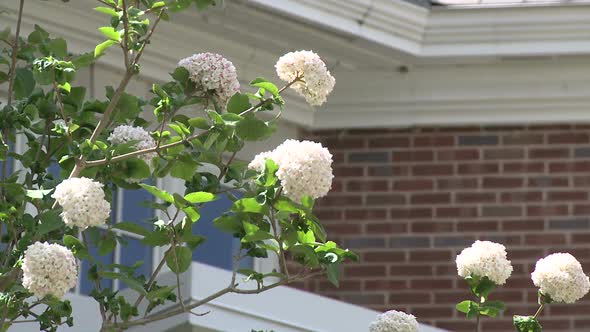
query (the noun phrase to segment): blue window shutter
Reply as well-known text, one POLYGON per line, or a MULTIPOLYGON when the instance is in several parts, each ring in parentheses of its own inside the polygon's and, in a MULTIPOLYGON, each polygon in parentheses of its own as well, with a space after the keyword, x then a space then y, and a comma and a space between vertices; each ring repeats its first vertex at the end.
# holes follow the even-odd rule
MULTIPOLYGON (((206 241, 193 252, 193 260, 210 265, 229 270, 233 269, 233 256, 240 247, 240 242, 230 234, 221 231, 213 225, 213 220, 225 212, 229 210, 232 205, 232 201, 224 195, 217 200, 207 203, 200 209, 201 217, 193 227, 193 234, 201 235, 205 237, 206 241)), ((242 260, 241 267, 253 267, 253 261, 251 257, 247 257, 242 260)))

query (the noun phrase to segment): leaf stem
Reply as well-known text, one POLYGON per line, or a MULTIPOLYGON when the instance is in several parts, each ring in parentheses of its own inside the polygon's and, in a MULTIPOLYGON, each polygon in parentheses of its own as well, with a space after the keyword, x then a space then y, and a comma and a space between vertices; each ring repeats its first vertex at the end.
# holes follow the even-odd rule
POLYGON ((545 304, 546 303, 541 303, 540 306, 534 315, 534 319, 537 319, 540 314, 544 308, 545 304))

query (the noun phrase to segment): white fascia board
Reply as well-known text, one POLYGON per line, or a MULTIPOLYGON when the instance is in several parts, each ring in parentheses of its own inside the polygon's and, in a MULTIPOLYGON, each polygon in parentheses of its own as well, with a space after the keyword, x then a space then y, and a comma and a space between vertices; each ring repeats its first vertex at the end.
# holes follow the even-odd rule
MULTIPOLYGON (((184 315, 173 317, 149 326, 152 331, 161 331, 190 322, 193 326, 219 332, 234 331, 244 331, 252 329, 273 330, 283 332, 321 332, 366 331, 369 325, 377 316, 378 312, 284 286, 280 286, 257 295, 235 294, 227 294, 193 310, 197 313, 210 312, 204 316, 184 315)), ((200 300, 228 286, 231 280, 231 272, 199 263, 193 263, 191 269, 182 276, 183 289, 190 289, 190 293, 186 293, 186 299, 200 300)), ((174 283, 173 273, 162 274, 159 284, 167 284, 174 283)), ((443 330, 424 325, 420 325, 420 332, 443 332, 443 330)), ((256 289, 255 282, 240 283, 240 289, 256 289)), ((146 327, 138 327, 130 331, 144 331, 146 327)))

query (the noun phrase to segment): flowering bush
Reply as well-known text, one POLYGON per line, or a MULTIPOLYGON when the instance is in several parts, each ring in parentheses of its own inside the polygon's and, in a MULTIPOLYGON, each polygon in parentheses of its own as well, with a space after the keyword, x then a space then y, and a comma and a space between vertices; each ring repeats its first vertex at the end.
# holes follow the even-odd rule
POLYGON ((412 315, 407 314, 399 311, 392 310, 379 315, 375 321, 370 324, 369 328, 369 332, 418 332, 418 324, 416 318, 412 315))
MULTIPOLYGON (((87 54, 71 54, 64 39, 53 37, 39 25, 27 36, 20 36, 20 25, 12 31, 0 32, 0 39, 7 48, 0 50, 0 84, 6 84, 8 98, 1 111, 0 122, 0 190, 0 229, 3 235, 0 250, 0 332, 16 323, 38 321, 42 330, 55 331, 62 324, 73 325, 72 308, 64 295, 78 283, 78 265, 88 266, 87 277, 95 286, 90 294, 96 301, 102 321, 101 331, 119 331, 185 313, 228 293, 252 294, 313 276, 327 274, 328 280, 338 286, 339 263, 357 256, 328 240, 322 224, 312 211, 315 199, 326 195, 332 184, 332 154, 318 143, 288 140, 269 153, 260 155, 248 166, 234 158, 247 142, 266 139, 273 134, 284 103, 281 93, 291 86, 313 105, 323 104, 336 83, 320 57, 311 52, 294 52, 278 60, 276 68, 285 85, 282 89, 260 76, 241 92, 236 69, 231 62, 217 53, 199 53, 170 65, 171 79, 163 84, 152 84, 151 97, 146 100, 126 92, 127 84, 141 72, 140 60, 160 22, 172 19, 171 14, 194 6, 204 10, 213 0, 129 1, 99 0, 96 10, 104 18, 105 26, 99 28, 105 39, 87 54), (206 239, 192 230, 202 208, 223 195, 234 201, 232 207, 212 221, 215 226, 237 238, 240 244, 229 285, 200 302, 183 301, 179 282, 162 285, 157 277, 165 265, 177 275, 190 269, 193 251, 206 239), (115 47, 122 49, 122 76, 117 88, 106 87, 105 95, 96 99, 86 98, 86 88, 75 84, 75 74, 115 47), (113 194, 120 189, 147 191, 159 200, 150 205, 166 218, 144 220, 148 228, 129 222, 114 223, 110 220, 113 194), (138 263, 129 266, 103 263, 97 256, 111 255, 116 247, 126 245, 116 231, 132 232, 145 246, 165 248, 162 258, 150 274, 141 276, 138 263), (270 255, 278 256, 279 264, 274 272, 265 274, 252 270, 238 269, 241 259, 248 257, 266 258, 270 255), (164 176, 185 180, 185 192, 169 192, 149 184, 164 176), (119 280, 136 293, 130 298, 104 285, 103 279, 119 280), (238 274, 258 284, 255 290, 240 288, 238 274), (14 150, 17 134, 28 146, 24 154, 14 150), (20 169, 14 173, 6 167, 8 158, 18 159, 20 169), (275 112, 274 120, 263 120, 257 114, 263 112, 275 112), (287 260, 300 264, 299 273, 287 269, 287 260), (241 199, 231 195, 236 189, 242 192, 241 199)), ((24 0, 20 0, 17 23, 22 21, 24 0)))

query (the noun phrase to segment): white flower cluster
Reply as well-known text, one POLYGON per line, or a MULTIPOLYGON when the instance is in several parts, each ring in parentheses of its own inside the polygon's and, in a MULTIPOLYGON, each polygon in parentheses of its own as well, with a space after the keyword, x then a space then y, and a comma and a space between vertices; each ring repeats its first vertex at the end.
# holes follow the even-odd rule
POLYGON ((29 245, 25 252, 22 267, 23 274, 22 283, 24 287, 33 293, 40 299, 50 294, 58 298, 62 298, 68 290, 76 286, 78 275, 77 267, 75 258, 72 252, 66 247, 56 244, 36 242, 36 243, 29 245))
POLYGON ((539 288, 541 293, 550 296, 552 300, 558 302, 573 303, 587 294, 590 289, 590 284, 589 277, 585 275, 581 265, 574 256, 568 253, 556 253, 539 260, 536 264, 534 272, 531 275, 533 282, 539 288))
POLYGON ((227 101, 241 88, 238 79, 236 69, 232 63, 219 54, 213 53, 199 53, 183 59, 179 61, 178 66, 182 66, 188 70, 190 75, 190 79, 196 84, 196 88, 204 92, 212 92, 219 106, 225 108, 227 101))
MULTIPOLYGON (((115 145, 127 143, 133 141, 137 142, 133 147, 138 150, 142 150, 156 147, 156 143, 154 139, 150 136, 149 132, 144 129, 140 127, 136 127, 128 125, 121 125, 116 127, 108 138, 108 141, 115 145)), ((149 165, 151 165, 151 160, 158 154, 154 153, 148 153, 138 156, 142 159, 149 165)))
POLYGON ((90 226, 96 226, 104 224, 106 219, 110 217, 111 208, 109 202, 105 200, 103 188, 103 184, 84 177, 67 179, 57 185, 52 196, 62 206, 63 210, 61 216, 65 223, 70 226, 77 226, 84 229, 90 226))
POLYGON ((456 259, 457 268, 459 276, 466 278, 472 274, 481 277, 487 277, 497 285, 503 285, 510 276, 513 270, 511 263, 507 258, 506 248, 500 244, 488 241, 476 241, 471 247, 463 249, 456 259))
POLYGON ((391 310, 379 315, 377 319, 369 325, 369 332, 418 332, 418 323, 413 315, 407 314, 403 312, 399 311, 391 310))
POLYGON ((296 202, 300 202, 303 196, 309 196, 315 199, 325 196, 331 188, 333 176, 332 167, 332 156, 330 152, 319 143, 308 141, 299 141, 290 139, 284 142, 272 151, 262 153, 256 156, 248 167, 260 172, 264 169, 265 161, 268 157, 280 166, 276 174, 281 183, 284 194, 296 202))
POLYGON ((282 56, 275 65, 276 71, 280 79, 287 82, 291 82, 298 77, 302 77, 302 81, 297 82, 291 86, 296 91, 305 98, 308 103, 313 106, 320 106, 327 100, 327 96, 332 92, 335 84, 335 80, 328 70, 325 64, 317 54, 311 51, 299 51, 288 53, 282 56))

